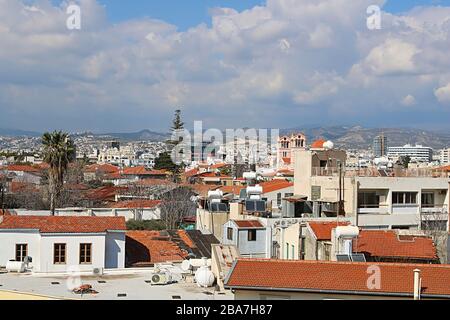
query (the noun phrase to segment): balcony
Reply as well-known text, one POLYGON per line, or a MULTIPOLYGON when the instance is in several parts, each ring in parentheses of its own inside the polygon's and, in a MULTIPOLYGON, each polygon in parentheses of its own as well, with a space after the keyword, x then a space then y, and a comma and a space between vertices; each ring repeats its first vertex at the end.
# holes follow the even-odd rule
POLYGON ((448 210, 448 206, 445 204, 436 204, 432 205, 423 205, 421 208, 421 214, 422 220, 447 220, 449 214, 448 210))
POLYGON ((386 204, 376 204, 370 205, 366 204, 368 205, 360 205, 358 208, 358 214, 389 214, 389 206, 386 204))

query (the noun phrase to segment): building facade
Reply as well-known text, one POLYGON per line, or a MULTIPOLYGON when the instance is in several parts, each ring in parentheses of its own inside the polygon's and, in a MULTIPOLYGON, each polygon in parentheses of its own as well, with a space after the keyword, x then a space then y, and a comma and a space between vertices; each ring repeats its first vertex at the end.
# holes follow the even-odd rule
POLYGON ((408 144, 401 147, 388 147, 388 156, 393 158, 408 157, 412 160, 420 162, 431 162, 433 158, 433 150, 432 148, 419 145, 413 146, 408 144))

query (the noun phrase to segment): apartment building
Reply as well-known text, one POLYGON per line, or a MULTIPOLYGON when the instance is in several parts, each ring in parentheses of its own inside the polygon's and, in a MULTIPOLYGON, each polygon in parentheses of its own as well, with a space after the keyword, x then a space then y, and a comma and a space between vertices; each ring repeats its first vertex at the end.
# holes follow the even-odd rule
POLYGON ((417 145, 413 146, 409 144, 399 147, 388 147, 388 157, 396 158, 409 156, 411 160, 423 162, 431 162, 433 157, 433 152, 432 148, 423 146, 421 145, 417 145))
POLYGON ((406 169, 380 170, 373 168, 345 171, 345 152, 337 150, 314 151, 310 150, 298 150, 295 154, 296 159, 294 185, 294 193, 306 199, 318 202, 337 203, 334 210, 339 210, 339 203, 342 203, 340 215, 351 218, 354 224, 365 229, 421 229, 430 225, 441 230, 448 230, 449 184, 450 180, 447 173, 429 169, 406 169))
POLYGON ((446 164, 450 164, 450 148, 445 148, 447 149, 442 149, 440 152, 440 163, 446 165, 446 164))

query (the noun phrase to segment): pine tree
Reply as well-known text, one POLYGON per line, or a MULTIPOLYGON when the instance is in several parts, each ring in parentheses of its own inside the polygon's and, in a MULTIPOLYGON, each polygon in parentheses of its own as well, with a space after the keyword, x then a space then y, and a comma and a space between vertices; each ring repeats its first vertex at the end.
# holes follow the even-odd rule
POLYGON ((182 122, 181 117, 181 110, 177 109, 179 110, 175 110, 175 116, 174 114, 173 124, 171 129, 173 130, 171 131, 175 131, 184 129, 184 122, 182 122))

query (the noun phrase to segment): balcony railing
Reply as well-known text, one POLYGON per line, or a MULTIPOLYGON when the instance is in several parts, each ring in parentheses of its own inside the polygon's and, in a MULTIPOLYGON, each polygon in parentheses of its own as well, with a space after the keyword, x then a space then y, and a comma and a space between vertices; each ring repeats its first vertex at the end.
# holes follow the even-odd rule
POLYGON ((338 176, 341 174, 347 177, 427 177, 442 178, 446 178, 450 177, 450 173, 444 170, 426 168, 404 169, 380 170, 376 168, 364 168, 351 170, 347 169, 340 169, 336 167, 313 167, 312 170, 312 176, 338 176))
POLYGON ((362 204, 358 205, 358 214, 389 214, 389 206, 386 204, 362 204))

